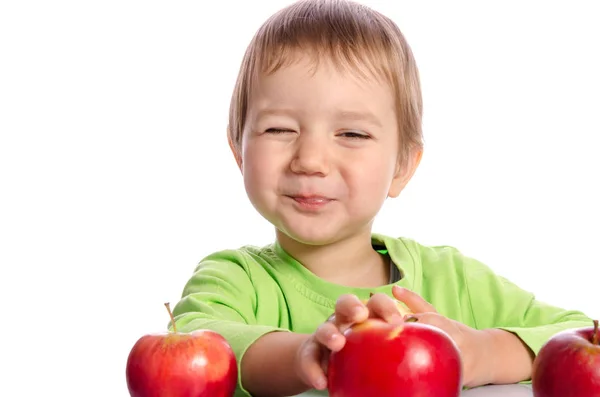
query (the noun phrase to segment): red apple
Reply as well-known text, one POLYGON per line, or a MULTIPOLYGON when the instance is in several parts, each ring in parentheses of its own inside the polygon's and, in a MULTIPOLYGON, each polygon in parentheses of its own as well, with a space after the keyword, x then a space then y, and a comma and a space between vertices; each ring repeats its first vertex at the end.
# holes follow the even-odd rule
POLYGON ((135 343, 128 357, 126 368, 126 379, 130 397, 232 397, 235 390, 238 376, 235 356, 230 346, 222 335, 209 330, 200 330, 189 333, 177 332, 174 319, 168 303, 165 303, 173 324, 173 332, 144 335, 135 343))
POLYGON ((543 345, 534 361, 532 372, 532 389, 535 397, 567 397, 600 396, 600 332, 598 328, 598 320, 593 320, 593 326, 573 329, 562 331, 554 335, 543 345))
POLYGON ((455 343, 444 331, 429 325, 412 322, 406 322, 400 325, 393 325, 377 319, 370 319, 345 331, 346 343, 340 351, 331 353, 328 368, 328 386, 330 397, 360 397, 371 396, 384 397, 407 396, 432 397, 459 397, 462 387, 462 374, 460 353, 455 343))

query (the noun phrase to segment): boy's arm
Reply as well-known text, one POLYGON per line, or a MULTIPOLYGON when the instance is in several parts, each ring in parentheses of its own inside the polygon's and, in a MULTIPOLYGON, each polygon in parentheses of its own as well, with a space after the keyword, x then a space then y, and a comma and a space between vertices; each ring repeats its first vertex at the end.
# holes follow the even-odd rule
MULTIPOLYGON (((235 397, 282 395, 293 395, 300 388, 292 367, 295 350, 304 336, 292 333, 285 329, 272 326, 258 324, 255 315, 257 303, 256 291, 245 269, 240 263, 243 259, 224 253, 217 253, 207 258, 200 263, 191 279, 186 284, 182 294, 182 299, 174 306, 173 311, 178 331, 189 332, 199 329, 209 329, 219 333, 227 340, 235 353, 238 365, 238 384, 235 397), (262 388, 269 384, 280 385, 280 390, 271 389, 279 394, 263 394, 262 388)), ((278 313, 277 303, 273 301, 273 313, 278 313)), ((261 305, 269 303, 261 301, 261 305)))
POLYGON ((304 392, 309 389, 296 374, 294 366, 296 354, 300 346, 310 335, 292 333, 272 332, 261 337, 249 347, 241 363, 242 371, 242 377, 241 381, 247 391, 254 397, 276 397, 296 395, 304 392))
POLYGON ((488 383, 495 384, 509 384, 521 382, 530 379, 532 371, 532 364, 535 356, 531 349, 515 334, 498 328, 491 328, 482 330, 486 335, 486 352, 485 357, 481 357, 484 361, 480 367, 486 368, 488 383))
POLYGON ((562 330, 591 326, 593 321, 580 311, 566 310, 535 299, 534 294, 524 290, 506 279, 497 275, 488 267, 475 260, 469 258, 465 259, 465 275, 470 304, 476 329, 486 329, 495 348, 493 352, 496 362, 495 384, 530 380, 532 361, 549 338, 562 330))

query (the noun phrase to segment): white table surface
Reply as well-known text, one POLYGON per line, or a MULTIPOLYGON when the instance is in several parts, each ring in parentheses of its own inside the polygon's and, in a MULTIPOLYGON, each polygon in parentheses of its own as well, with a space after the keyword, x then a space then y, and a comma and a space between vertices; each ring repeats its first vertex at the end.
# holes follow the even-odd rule
MULTIPOLYGON (((460 397, 532 397, 533 395, 532 390, 530 385, 520 384, 516 384, 512 385, 493 385, 483 386, 463 391, 460 397)), ((327 392, 309 391, 296 397, 321 397, 328 396, 327 392)))
POLYGON ((496 385, 484 386, 464 391, 460 396, 469 397, 530 397, 534 396, 530 385, 516 384, 514 385, 496 385))

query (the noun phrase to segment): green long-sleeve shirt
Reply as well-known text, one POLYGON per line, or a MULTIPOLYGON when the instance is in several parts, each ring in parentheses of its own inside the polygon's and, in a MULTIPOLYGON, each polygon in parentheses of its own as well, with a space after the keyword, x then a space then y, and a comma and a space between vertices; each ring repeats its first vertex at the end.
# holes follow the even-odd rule
MULTIPOLYGON (((239 249, 216 252, 201 260, 183 291, 182 298, 173 309, 178 330, 188 332, 202 328, 214 330, 226 338, 236 354, 241 381, 239 364, 248 347, 261 336, 272 331, 289 331, 301 333, 311 333, 332 314, 336 300, 341 294, 352 293, 365 300, 371 292, 383 292, 391 296, 391 285, 374 288, 355 288, 338 285, 320 279, 291 257, 276 242, 265 247, 246 246, 239 249)), ((515 333, 537 354, 542 345, 554 334, 565 329, 590 326, 593 321, 579 311, 571 311, 549 305, 535 299, 534 295, 491 271, 489 267, 474 259, 463 255, 456 248, 445 246, 425 246, 407 238, 393 238, 373 233, 373 246, 385 247, 392 261, 398 268, 402 277, 396 284, 414 291, 433 305, 440 314, 477 329, 500 328, 515 333)), ((239 380, 236 396, 249 396, 239 380)))

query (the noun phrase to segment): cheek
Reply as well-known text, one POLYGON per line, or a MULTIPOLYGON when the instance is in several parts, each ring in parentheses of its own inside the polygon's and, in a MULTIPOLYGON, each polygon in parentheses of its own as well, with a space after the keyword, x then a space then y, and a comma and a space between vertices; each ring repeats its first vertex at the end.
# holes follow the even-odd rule
POLYGON ((244 153, 244 159, 242 169, 243 170, 244 182, 249 193, 255 195, 264 192, 266 188, 274 186, 277 180, 276 176, 278 168, 272 156, 266 155, 260 149, 260 147, 248 147, 244 153))
POLYGON ((349 184, 354 193, 365 197, 369 197, 372 201, 376 196, 386 196, 393 177, 394 169, 394 165, 389 161, 384 161, 385 157, 383 156, 375 156, 368 161, 361 164, 361 166, 352 167, 349 172, 349 184))

